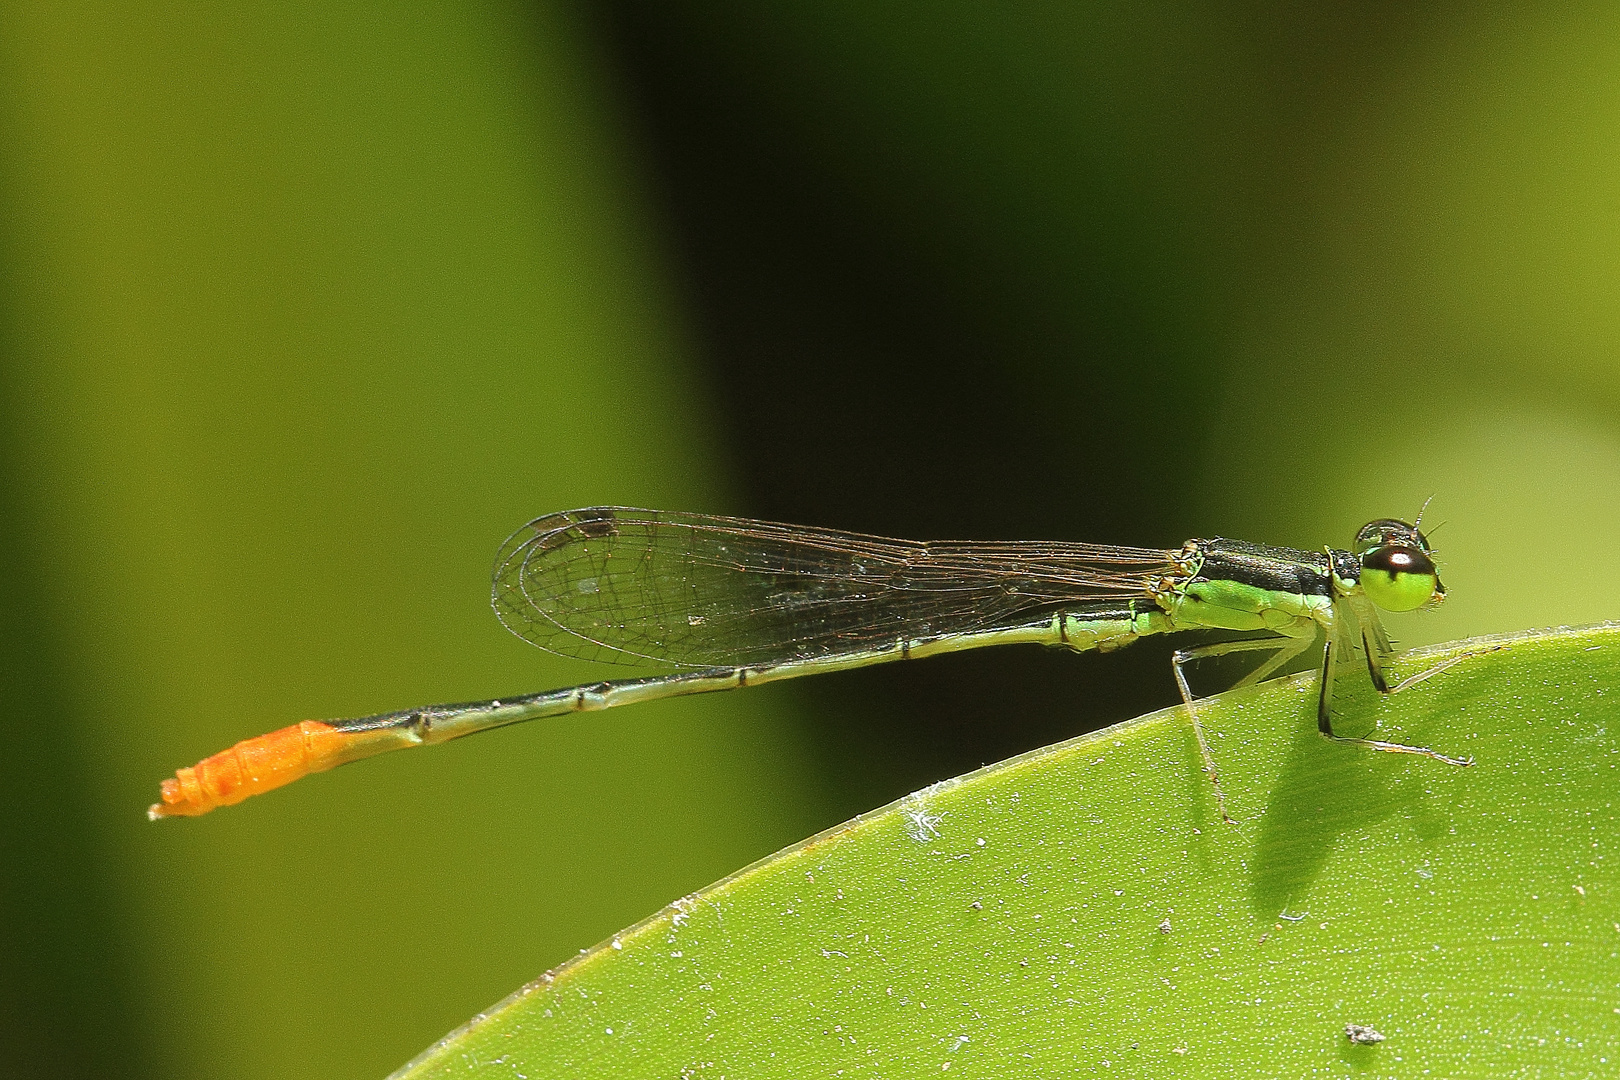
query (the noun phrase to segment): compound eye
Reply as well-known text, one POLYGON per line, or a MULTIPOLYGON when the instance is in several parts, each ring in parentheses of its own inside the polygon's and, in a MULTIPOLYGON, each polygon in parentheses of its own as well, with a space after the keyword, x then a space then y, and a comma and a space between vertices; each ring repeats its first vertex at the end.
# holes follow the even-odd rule
POLYGON ((1392 612, 1410 611, 1422 606, 1441 593, 1437 571, 1432 560, 1426 552, 1414 547, 1387 545, 1374 548, 1361 556, 1361 586, 1368 598, 1379 607, 1392 612))

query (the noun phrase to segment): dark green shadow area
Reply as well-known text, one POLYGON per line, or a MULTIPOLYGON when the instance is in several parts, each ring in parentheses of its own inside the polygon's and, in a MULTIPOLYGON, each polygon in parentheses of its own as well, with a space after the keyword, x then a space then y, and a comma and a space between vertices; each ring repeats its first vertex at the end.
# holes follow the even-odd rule
POLYGON ((50 604, 42 581, 49 558, 39 511, 42 493, 30 487, 27 467, 35 455, 19 413, 17 385, 25 366, 48 361, 43 350, 17 330, 16 309, 25 290, 20 280, 29 268, 13 258, 15 218, 0 226, 0 536, 0 742, 0 1019, 0 1074, 11 1080, 93 1080, 151 1075, 128 970, 128 941, 123 937, 107 853, 80 793, 85 776, 75 720, 83 703, 70 686, 62 656, 62 613, 50 604))
MULTIPOLYGON (((785 851, 682 901, 545 976, 425 1054, 399 1077, 671 1075, 698 1065, 732 1073, 767 1067, 781 1075, 918 1075, 952 1066, 995 1077, 1128 1068, 1133 1076, 1302 1075, 1344 1071, 1402 1075, 1602 1074, 1620 1051, 1611 1000, 1619 966, 1620 874, 1611 850, 1620 795, 1620 710, 1609 693, 1620 673, 1620 625, 1512 636, 1455 671, 1379 703, 1352 693, 1343 705, 1345 730, 1379 730, 1477 757, 1473 769, 1331 745, 1313 734, 1310 674, 1204 702, 1238 828, 1209 824, 1210 812, 1188 799, 1190 742, 1181 710, 1157 713, 932 787, 785 851), (1349 1044, 1346 1024, 1374 1027, 1386 1040, 1370 1047, 1349 1044)), ((1406 674, 1480 644, 1465 642, 1401 658, 1406 674)))
MULTIPOLYGON (((1301 695, 1295 716, 1281 718, 1281 726, 1292 734, 1255 840, 1251 901, 1256 918, 1274 918, 1310 894, 1314 882, 1344 838, 1361 835, 1389 821, 1400 821, 1417 839, 1436 845, 1456 830, 1450 807, 1430 796, 1428 781, 1445 782, 1445 772, 1459 767, 1421 758, 1334 745, 1316 733, 1315 696, 1301 695)), ((1341 734, 1428 745, 1451 756, 1467 756, 1473 732, 1458 733, 1445 723, 1444 714, 1472 702, 1476 710, 1498 671, 1478 657, 1469 658, 1397 697, 1383 699, 1353 670, 1344 677, 1338 696, 1336 730, 1341 734), (1458 746, 1430 740, 1430 732, 1444 731, 1458 746)), ((1402 665, 1403 676, 1424 670, 1408 658, 1402 665)))
POLYGON ((1394 760, 1355 761, 1365 752, 1330 745, 1315 732, 1314 701, 1301 723, 1291 725, 1283 766, 1254 839, 1254 868, 1250 896, 1255 918, 1277 918, 1284 909, 1293 912, 1321 873, 1334 849, 1345 836, 1360 832, 1411 809, 1413 793, 1392 783, 1393 773, 1411 763, 1394 760))

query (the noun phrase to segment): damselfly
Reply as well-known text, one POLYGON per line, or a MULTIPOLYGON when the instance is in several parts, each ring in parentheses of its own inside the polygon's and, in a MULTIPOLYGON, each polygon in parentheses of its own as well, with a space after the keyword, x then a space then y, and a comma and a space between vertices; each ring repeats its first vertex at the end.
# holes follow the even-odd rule
POLYGON ((1455 766, 1472 764, 1427 748, 1337 734, 1332 725, 1332 691, 1340 663, 1360 645, 1373 686, 1386 693, 1427 677, 1433 669, 1392 688, 1383 673, 1393 650, 1377 613, 1432 606, 1445 596, 1426 538, 1416 525, 1387 518, 1362 527, 1353 549, 1312 552, 1225 539, 1188 540, 1178 551, 1057 542, 918 542, 718 516, 605 507, 553 513, 525 525, 500 548, 494 572, 493 606, 508 629, 542 650, 615 662, 653 662, 675 669, 667 674, 602 682, 489 701, 431 706, 349 720, 307 721, 236 744, 165 781, 151 818, 199 815, 340 764, 397 749, 434 744, 517 722, 992 645, 1033 642, 1081 651, 1115 649, 1145 636, 1195 630, 1259 632, 1263 635, 1175 651, 1171 666, 1224 818, 1224 798, 1184 668, 1195 659, 1248 651, 1273 653, 1238 686, 1273 677, 1324 635, 1317 714, 1319 732, 1330 740, 1376 750, 1423 755, 1455 766))

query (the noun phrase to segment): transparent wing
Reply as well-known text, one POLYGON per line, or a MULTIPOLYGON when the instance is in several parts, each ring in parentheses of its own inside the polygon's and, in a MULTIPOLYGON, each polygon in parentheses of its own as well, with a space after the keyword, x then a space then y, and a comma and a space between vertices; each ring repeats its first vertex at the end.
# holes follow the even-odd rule
POLYGON ((756 666, 850 653, 912 640, 1026 625, 1049 612, 1146 596, 1147 583, 1177 571, 1169 551, 1070 543, 915 542, 718 516, 605 507, 554 513, 525 525, 502 545, 494 571, 493 604, 503 623, 521 638, 554 653, 615 662, 656 661, 680 667, 756 666))

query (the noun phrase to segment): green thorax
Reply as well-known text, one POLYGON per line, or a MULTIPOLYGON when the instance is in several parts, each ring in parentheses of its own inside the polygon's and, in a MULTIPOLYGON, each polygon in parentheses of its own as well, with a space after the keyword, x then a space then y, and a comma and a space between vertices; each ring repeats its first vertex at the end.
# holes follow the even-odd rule
POLYGON ((1154 590, 1154 598, 1178 630, 1209 628, 1242 631, 1267 631, 1293 636, 1314 634, 1316 626, 1330 623, 1334 598, 1357 586, 1354 577, 1346 581, 1344 574, 1354 573, 1355 561, 1345 552, 1311 552, 1223 539, 1189 541, 1180 558, 1186 576, 1167 578, 1154 590))

